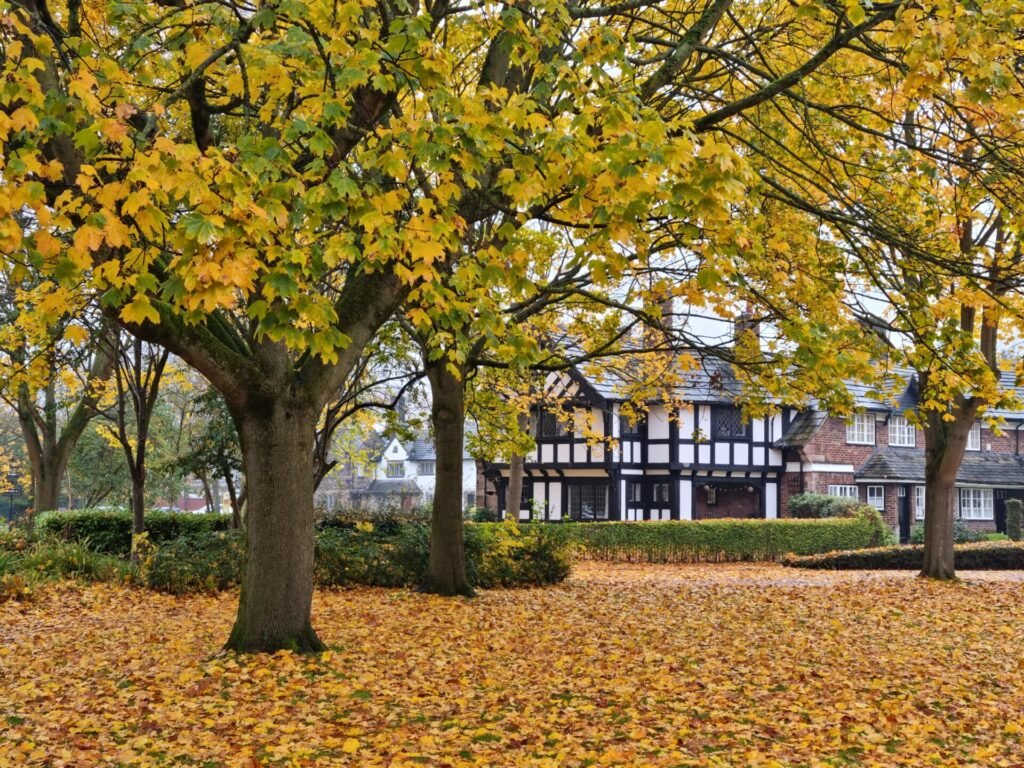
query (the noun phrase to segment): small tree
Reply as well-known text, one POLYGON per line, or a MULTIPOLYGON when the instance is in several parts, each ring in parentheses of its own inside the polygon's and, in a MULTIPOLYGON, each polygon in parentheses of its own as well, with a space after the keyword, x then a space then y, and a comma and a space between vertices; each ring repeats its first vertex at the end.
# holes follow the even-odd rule
POLYGON ((1021 541, 1022 537, 1022 527, 1024 527, 1024 502, 1017 499, 1011 499, 1006 501, 1007 513, 1007 534, 1010 539, 1014 541, 1021 541))

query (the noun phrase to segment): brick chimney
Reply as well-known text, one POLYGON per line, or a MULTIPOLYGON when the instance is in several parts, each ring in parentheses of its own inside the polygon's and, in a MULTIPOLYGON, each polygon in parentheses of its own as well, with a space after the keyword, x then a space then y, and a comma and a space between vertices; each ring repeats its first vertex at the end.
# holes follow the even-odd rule
POLYGON ((747 331, 752 332, 759 341, 760 339, 760 321, 756 320, 749 304, 747 304, 743 311, 734 320, 734 340, 738 342, 747 331))

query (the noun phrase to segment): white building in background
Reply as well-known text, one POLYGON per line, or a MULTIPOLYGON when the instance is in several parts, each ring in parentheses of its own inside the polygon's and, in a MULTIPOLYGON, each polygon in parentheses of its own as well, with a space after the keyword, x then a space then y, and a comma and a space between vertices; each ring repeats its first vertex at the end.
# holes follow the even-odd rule
MULTIPOLYGON (((432 440, 426 437, 404 441, 396 437, 376 445, 364 466, 341 465, 327 476, 316 494, 316 506, 329 512, 348 507, 377 508, 394 507, 406 510, 432 502, 436 485, 436 453, 432 440)), ((464 450, 462 456, 463 508, 477 506, 477 462, 464 450)))

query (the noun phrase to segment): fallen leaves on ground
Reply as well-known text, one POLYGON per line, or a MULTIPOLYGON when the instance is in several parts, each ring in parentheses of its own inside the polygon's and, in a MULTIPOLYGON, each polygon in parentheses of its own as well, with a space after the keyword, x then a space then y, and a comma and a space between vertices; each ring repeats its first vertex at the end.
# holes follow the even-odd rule
POLYGON ((488 592, 473 600, 446 600, 402 590, 364 589, 317 593, 315 625, 332 650, 320 657, 217 655, 233 618, 236 596, 176 598, 122 587, 65 585, 49 589, 34 603, 5 603, 0 628, 0 766, 460 766, 1024 766, 1024 610, 1019 579, 970 575, 966 584, 928 584, 902 574, 797 572, 773 566, 616 566, 583 563, 569 581, 555 588, 488 592))

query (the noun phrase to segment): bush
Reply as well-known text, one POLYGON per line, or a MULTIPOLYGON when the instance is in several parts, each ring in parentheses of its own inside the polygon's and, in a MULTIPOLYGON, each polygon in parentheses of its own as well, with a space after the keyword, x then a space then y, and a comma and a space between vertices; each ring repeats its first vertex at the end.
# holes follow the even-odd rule
MULTIPOLYGON (((44 512, 37 520, 37 531, 40 536, 55 538, 65 541, 87 542, 92 549, 98 552, 126 558, 131 554, 132 522, 131 513, 125 510, 82 509, 78 510, 44 512)), ((157 512, 148 512, 145 516, 145 526, 150 542, 158 546, 181 537, 228 530, 230 526, 230 517, 225 515, 157 512)))
MULTIPOLYGON (((988 534, 973 529, 965 522, 961 520, 954 520, 954 542, 958 544, 963 543, 972 543, 985 540, 988 534)), ((910 539, 910 544, 924 544, 924 523, 916 523, 911 530, 910 539)))
POLYGON ((401 527, 410 524, 429 524, 431 517, 431 509, 421 506, 405 510, 395 506, 381 508, 353 508, 327 513, 317 521, 317 530, 344 529, 352 529, 361 524, 370 524, 377 531, 396 535, 401 527))
MULTIPOLYGON (((808 556, 792 556, 781 561, 788 566, 815 569, 848 570, 868 569, 873 570, 916 570, 921 568, 923 563, 923 546, 902 546, 838 552, 808 556)), ((1015 570, 1024 569, 1024 545, 1015 543, 983 542, 958 545, 955 549, 955 565, 959 570, 1015 570)))
POLYGON ((466 526, 467 567, 471 583, 482 588, 534 586, 561 582, 567 577, 571 568, 574 544, 559 533, 559 527, 542 524, 528 525, 478 524, 466 526))
POLYGON ((577 546, 583 556, 595 560, 660 563, 750 561, 776 560, 789 553, 805 554, 877 546, 887 543, 892 535, 876 510, 869 508, 852 517, 822 520, 777 519, 681 521, 636 523, 567 523, 550 527, 560 535, 577 546))
POLYGON ((316 540, 315 580, 318 585, 330 587, 355 585, 390 586, 404 586, 414 584, 426 569, 425 553, 420 564, 420 554, 426 552, 426 541, 429 534, 425 526, 411 525, 395 528, 390 525, 383 531, 369 527, 351 528, 330 528, 319 533, 316 540))
POLYGON ((470 507, 466 512, 465 516, 467 521, 477 523, 485 523, 498 522, 497 513, 485 507, 470 507))
MULTIPOLYGON (((322 586, 344 586, 358 584, 377 586, 411 586, 422 583, 426 578, 429 556, 429 526, 409 523, 395 529, 364 526, 322 531, 318 536, 315 572, 317 583, 322 586)), ((475 587, 488 588, 538 585, 562 581, 568 574, 571 564, 572 544, 557 533, 555 526, 528 526, 516 527, 487 523, 465 525, 465 545, 467 578, 475 587)))
POLYGON ((245 558, 245 537, 241 531, 222 531, 218 532, 206 532, 180 537, 153 549, 143 561, 140 575, 144 584, 153 589, 174 594, 222 590, 238 585, 241 579, 245 558))
POLYGON ((1010 539, 1014 541, 1021 541, 1022 537, 1022 528, 1024 528, 1024 502, 1017 499, 1011 499, 1006 501, 1007 513, 1007 534, 1010 539))
POLYGON ((788 510, 791 517, 802 519, 819 519, 852 516, 865 507, 862 503, 855 499, 810 493, 805 493, 792 496, 788 501, 788 510))

